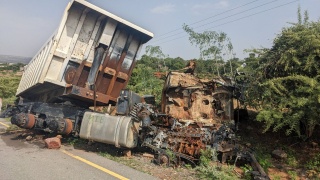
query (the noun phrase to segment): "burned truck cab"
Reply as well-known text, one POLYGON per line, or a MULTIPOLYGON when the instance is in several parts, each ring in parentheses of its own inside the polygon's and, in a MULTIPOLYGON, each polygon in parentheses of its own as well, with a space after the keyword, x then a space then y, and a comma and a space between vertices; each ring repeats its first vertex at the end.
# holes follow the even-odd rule
POLYGON ((234 120, 233 113, 233 89, 231 81, 227 82, 221 78, 209 80, 200 79, 188 73, 170 72, 167 77, 162 96, 162 111, 169 115, 178 119, 182 122, 187 122, 193 124, 198 124, 202 126, 219 126, 219 124, 231 122, 234 120))

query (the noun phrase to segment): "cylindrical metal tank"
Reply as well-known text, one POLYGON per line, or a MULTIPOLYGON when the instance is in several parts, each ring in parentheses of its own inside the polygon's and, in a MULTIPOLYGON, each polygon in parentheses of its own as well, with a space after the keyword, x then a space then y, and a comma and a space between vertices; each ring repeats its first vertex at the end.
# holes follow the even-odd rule
POLYGON ((137 146, 138 137, 138 133, 135 129, 134 125, 130 117, 126 116, 111 116, 111 115, 94 112, 85 112, 82 120, 80 132, 80 138, 92 140, 99 142, 116 145, 114 146, 118 147, 133 148, 137 146))

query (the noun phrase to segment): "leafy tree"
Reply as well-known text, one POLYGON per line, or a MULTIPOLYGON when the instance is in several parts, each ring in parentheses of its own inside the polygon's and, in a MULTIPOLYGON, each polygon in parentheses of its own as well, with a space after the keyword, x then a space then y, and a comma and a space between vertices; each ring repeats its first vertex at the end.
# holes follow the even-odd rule
POLYGON ((137 61, 137 65, 141 64, 146 65, 146 66, 156 70, 157 68, 158 70, 158 62, 161 61, 157 58, 148 56, 149 55, 143 54, 145 55, 142 55, 141 59, 137 61))
POLYGON ((153 73, 157 71, 156 70, 149 67, 144 64, 138 64, 134 69, 128 85, 127 88, 141 95, 155 95, 157 104, 158 103, 160 103, 160 97, 164 81, 155 77, 153 73))
POLYGON ((20 77, 16 76, 5 76, 0 78, 0 97, 4 98, 8 98, 14 96, 16 92, 18 85, 19 85, 20 77))
POLYGON ((150 58, 154 58, 152 59, 157 60, 157 65, 158 71, 163 70, 161 69, 166 69, 166 65, 164 59, 165 57, 166 59, 167 55, 165 55, 162 51, 160 46, 154 46, 148 45, 146 48, 146 55, 150 58))
POLYGON ((0 77, 0 96, 3 100, 3 107, 8 104, 12 104, 14 102, 15 98, 16 91, 18 87, 20 80, 21 77, 15 76, 4 76, 0 77))
POLYGON ((249 104, 258 105, 261 110, 256 120, 264 122, 266 126, 265 130, 272 129, 276 131, 282 128, 287 128, 286 134, 294 132, 301 136, 310 137, 315 127, 320 124, 320 67, 320 22, 308 22, 308 14, 306 11, 303 20, 299 7, 298 12, 298 23, 294 23, 289 27, 283 28, 281 33, 275 38, 271 49, 264 49, 259 51, 260 55, 257 59, 250 57, 246 59, 249 62, 253 63, 250 67, 255 69, 254 73, 249 73, 248 77, 250 84, 247 91, 248 95, 248 99, 249 104))
MULTIPOLYGON (((187 25, 183 25, 183 29, 189 34, 189 41, 194 45, 198 47, 200 51, 200 60, 206 60, 210 59, 215 61, 214 65, 212 65, 208 66, 211 70, 213 66, 215 66, 216 72, 220 77, 220 71, 224 68, 225 62, 223 61, 223 57, 233 54, 232 52, 233 48, 231 41, 229 37, 227 37, 227 34, 223 32, 209 31, 205 31, 201 33, 196 32, 191 28, 187 25)), ((199 62, 202 63, 204 62, 199 62)))
POLYGON ((179 70, 185 67, 186 65, 186 61, 183 59, 179 57, 175 58, 166 57, 168 58, 164 59, 166 65, 169 71, 175 70, 179 70))

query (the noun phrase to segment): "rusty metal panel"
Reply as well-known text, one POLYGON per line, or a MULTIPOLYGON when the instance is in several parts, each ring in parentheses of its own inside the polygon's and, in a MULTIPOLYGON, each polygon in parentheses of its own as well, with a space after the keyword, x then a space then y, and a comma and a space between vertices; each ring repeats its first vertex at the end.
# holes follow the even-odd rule
MULTIPOLYGON (((94 89, 88 85, 88 77, 91 71, 91 76, 97 72, 95 82, 95 90, 99 93, 116 98, 119 94, 121 89, 125 87, 131 74, 135 58, 141 46, 153 37, 152 33, 119 17, 112 14, 85 1, 79 0, 75 0, 70 2, 66 8, 58 29, 45 45, 26 67, 17 92, 17 95, 27 99, 36 99, 29 96, 42 96, 41 101, 48 102, 44 95, 56 89, 72 86, 76 86, 93 91, 94 89), (102 47, 105 53, 100 55, 102 58, 100 67, 94 64, 94 60, 97 47, 102 47), (93 72, 94 67, 97 71, 93 72), (44 85, 49 83, 53 85, 44 85)), ((68 96, 68 91, 56 95, 63 97, 68 96)), ((88 106, 94 103, 89 101, 88 106)), ((77 98, 73 94, 71 98, 77 98)))
POLYGON ((229 121, 233 120, 233 113, 232 92, 224 86, 220 86, 214 79, 209 81, 200 79, 190 74, 185 73, 171 72, 168 76, 163 92, 162 97, 163 101, 162 108, 162 112, 166 113, 173 117, 177 118, 180 122, 199 123, 205 125, 220 124, 224 121, 229 121))

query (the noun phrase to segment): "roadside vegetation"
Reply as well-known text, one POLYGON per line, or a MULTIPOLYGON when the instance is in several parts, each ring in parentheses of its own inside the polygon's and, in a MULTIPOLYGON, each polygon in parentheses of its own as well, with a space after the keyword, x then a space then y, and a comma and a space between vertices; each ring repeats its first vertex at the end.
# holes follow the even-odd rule
MULTIPOLYGON (((264 132, 271 130, 275 132, 285 128, 286 135, 296 135, 305 140, 311 137, 315 128, 319 127, 320 103, 320 22, 310 22, 307 11, 303 15, 298 8, 298 22, 294 23, 290 23, 291 26, 283 28, 274 40, 273 46, 269 49, 268 48, 245 50, 250 52, 248 57, 242 60, 235 57, 233 52, 233 48, 230 40, 225 33, 221 32, 209 31, 198 33, 186 25, 182 26, 189 35, 190 43, 199 48, 199 59, 196 59, 196 68, 195 73, 197 76, 209 78, 216 76, 227 76, 236 78, 237 82, 244 86, 245 91, 243 91, 245 99, 241 102, 247 107, 254 108, 258 113, 256 120, 263 123, 265 128, 264 132)), ((164 82, 163 78, 156 77, 155 74, 164 74, 170 71, 178 71, 183 69, 188 62, 180 58, 171 58, 164 54, 159 46, 148 46, 146 52, 138 62, 136 67, 133 72, 128 88, 143 95, 148 94, 159 95, 164 82)))
MULTIPOLYGON (((2 98, 2 109, 3 109, 7 106, 5 105, 13 104, 16 98, 15 95, 17 89, 21 78, 21 75, 17 75, 14 73, 12 73, 2 72, 2 74, 0 77, 0 98, 2 98)), ((1 74, 1 70, 0 72, 1 74)))
POLYGON ((2 109, 3 109, 7 106, 5 105, 12 104, 15 100, 15 94, 19 84, 21 77, 21 75, 23 74, 19 73, 22 67, 23 69, 24 64, 20 63, 13 64, 11 63, 0 63, 0 98, 2 98, 2 109))
MULTIPOLYGON (((184 29, 189 35, 190 43, 199 48, 199 59, 195 59, 196 65, 195 76, 210 78, 216 76, 227 76, 235 78, 236 82, 243 85, 243 95, 241 101, 242 107, 246 108, 252 112, 248 122, 244 122, 240 133, 242 144, 249 144, 254 150, 258 161, 272 179, 297 179, 301 177, 315 179, 320 178, 319 154, 320 104, 320 21, 313 22, 309 21, 308 12, 301 13, 299 7, 297 21, 283 28, 274 40, 271 48, 264 48, 245 50, 250 53, 247 58, 239 59, 234 55, 231 41, 224 32, 207 31, 200 33, 194 31, 191 27, 184 25, 184 29), (281 149, 287 157, 280 160, 273 157, 271 152, 276 149, 281 149)), ((170 71, 180 71, 187 63, 184 59, 178 58, 170 58, 161 51, 161 47, 147 47, 147 53, 137 62, 137 66, 129 83, 129 88, 141 94, 148 94, 159 95, 165 79, 151 75, 153 74, 165 74, 170 71)), ((229 169, 222 169, 214 165, 207 166, 201 163, 196 169, 201 174, 200 178, 211 179, 217 174, 224 179, 228 179, 229 169), (221 169, 226 174, 222 175, 221 169)), ((249 166, 242 166, 242 178, 249 176, 243 172, 249 171, 249 166)))
MULTIPOLYGON (((240 123, 240 130, 238 134, 241 143, 253 149, 258 161, 272 179, 298 179, 302 177, 312 179, 320 179, 320 149, 319 145, 320 125, 320 21, 310 22, 307 12, 301 13, 299 7, 297 22, 283 28, 274 40, 271 48, 265 48, 246 50, 250 55, 242 60, 235 56, 231 40, 224 32, 207 31, 200 33, 196 32, 189 26, 183 24, 183 28, 189 36, 190 43, 199 49, 199 59, 194 59, 196 63, 195 76, 210 78, 217 76, 227 76, 232 77, 243 86, 243 95, 241 99, 242 106, 249 110, 249 120, 240 123), (280 159, 274 158, 272 153, 274 149, 279 149, 285 153, 287 157, 280 159)), ((155 95, 157 104, 160 104, 160 96, 164 82, 165 75, 170 71, 182 71, 188 62, 180 57, 172 58, 164 54, 159 46, 148 46, 145 53, 137 63, 127 88, 143 95, 155 95)), ((251 170, 249 165, 243 165, 238 169, 231 164, 227 165, 220 165, 215 158, 214 152, 203 152, 198 166, 192 169, 189 165, 185 166, 200 179, 250 179, 250 174, 245 173, 251 170)), ((13 103, 20 78, 10 71, 0 69, 4 73, 0 78, 0 96, 3 100, 3 105, 13 103)), ((142 168, 131 159, 119 158, 105 148, 96 152, 103 156, 120 162, 148 173, 151 168, 142 168)), ((69 139, 67 143, 74 146, 85 143, 76 139, 69 139)), ((13 72, 16 67, 10 67, 13 72)))

